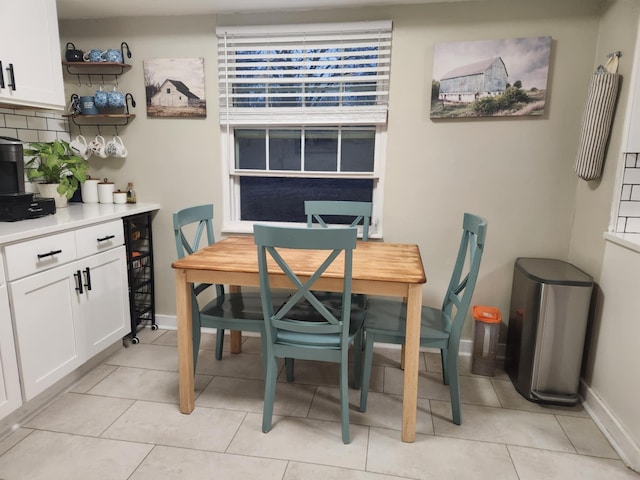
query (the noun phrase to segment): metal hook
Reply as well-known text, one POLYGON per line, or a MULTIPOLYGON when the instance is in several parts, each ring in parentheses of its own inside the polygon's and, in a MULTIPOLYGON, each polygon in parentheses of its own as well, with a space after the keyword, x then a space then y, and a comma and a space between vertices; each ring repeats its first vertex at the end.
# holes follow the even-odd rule
POLYGON ((130 99, 131 102, 131 106, 135 108, 136 107, 136 103, 131 93, 127 93, 125 96, 125 103, 127 107, 127 114, 129 110, 128 105, 130 99))
POLYGON ((132 55, 129 47, 127 43, 126 42, 122 42, 121 45, 121 52, 123 60, 123 62, 125 57, 124 54, 124 50, 126 47, 127 53, 127 58, 131 58, 132 55))
POLYGON ((607 58, 610 58, 614 56, 616 57, 620 57, 621 55, 621 51, 614 51, 616 52, 612 52, 608 54, 607 53, 607 58))
POLYGON ((88 79, 87 84, 88 87, 92 87, 91 74, 89 74, 87 75, 88 79))

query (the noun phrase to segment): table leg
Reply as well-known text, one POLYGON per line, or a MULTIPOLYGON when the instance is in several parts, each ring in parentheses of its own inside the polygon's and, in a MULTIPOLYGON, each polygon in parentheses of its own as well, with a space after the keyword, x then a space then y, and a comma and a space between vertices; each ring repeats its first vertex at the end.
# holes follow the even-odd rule
POLYGON ((418 378, 420 335, 420 324, 422 300, 422 284, 409 285, 407 300, 407 311, 406 334, 404 357, 404 377, 403 400, 402 427, 402 442, 415 442, 416 417, 417 413, 417 396, 418 378))
MULTIPOLYGON (((242 352, 241 343, 242 345, 242 335, 241 331, 233 330, 230 333, 230 349, 232 354, 237 354, 242 352)), ((229 288, 229 293, 238 293, 242 290, 240 286, 235 286, 231 285, 229 288)))
POLYGON ((191 285, 187 282, 185 270, 176 269, 176 294, 177 316, 178 356, 179 382, 179 391, 180 411, 185 414, 189 414, 193 411, 195 404, 195 390, 193 356, 193 351, 191 297, 191 285))

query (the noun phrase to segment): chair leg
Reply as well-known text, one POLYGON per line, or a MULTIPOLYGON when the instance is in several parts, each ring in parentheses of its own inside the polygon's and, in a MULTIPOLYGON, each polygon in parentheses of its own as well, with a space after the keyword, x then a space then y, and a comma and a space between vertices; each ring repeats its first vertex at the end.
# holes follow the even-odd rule
POLYGON ((194 373, 196 369, 199 351, 199 347, 201 339, 201 328, 199 315, 194 315, 192 319, 192 335, 193 355, 193 359, 194 373))
POLYGON ((349 399, 348 376, 348 352, 343 352, 342 354, 343 358, 340 367, 340 395, 341 413, 342 435, 343 444, 350 444, 349 419, 349 399))
POLYGON ((215 354, 216 360, 220 360, 222 359, 222 355, 224 342, 224 329, 220 328, 217 329, 216 338, 216 350, 215 354))
POLYGON ((460 391, 458 367, 458 352, 448 351, 447 356, 447 365, 450 395, 452 414, 452 419, 454 424, 459 425, 461 424, 461 412, 460 391))
POLYGON ((264 397, 263 414, 262 430, 265 434, 270 431, 272 424, 273 406, 274 408, 276 382, 277 378, 277 360, 274 356, 269 355, 266 362, 265 389, 264 397))
POLYGON ((260 337, 261 335, 261 352, 263 367, 263 379, 266 379, 267 367, 268 367, 267 360, 267 341, 266 336, 264 332, 261 332, 260 337))
POLYGON ((447 360, 448 354, 448 349, 444 348, 442 348, 440 354, 441 352, 441 361, 443 377, 443 382, 445 385, 449 385, 449 376, 447 360))
POLYGON ((286 378, 288 383, 293 382, 294 378, 294 359, 292 358, 285 358, 285 362, 286 378))
POLYGON ((362 374, 362 366, 363 346, 364 332, 361 330, 355 338, 353 347, 354 359, 354 368, 353 389, 359 389, 361 384, 362 374))
POLYGON ((372 366, 373 348, 373 335, 369 334, 365 334, 365 343, 363 363, 363 368, 359 411, 363 412, 367 411, 366 410, 368 393, 372 366))

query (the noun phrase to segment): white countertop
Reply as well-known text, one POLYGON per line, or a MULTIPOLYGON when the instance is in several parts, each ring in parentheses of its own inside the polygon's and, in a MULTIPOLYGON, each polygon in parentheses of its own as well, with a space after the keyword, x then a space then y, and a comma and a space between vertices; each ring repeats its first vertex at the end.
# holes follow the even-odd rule
POLYGON ((606 240, 612 243, 614 243, 630 250, 640 253, 640 234, 636 233, 623 233, 605 232, 603 235, 606 240))
POLYGON ((127 216, 159 210, 161 205, 153 203, 120 204, 78 203, 71 202, 68 207, 56 209, 56 214, 33 219, 24 220, 13 222, 0 222, 0 245, 23 240, 30 238, 85 226, 127 216))

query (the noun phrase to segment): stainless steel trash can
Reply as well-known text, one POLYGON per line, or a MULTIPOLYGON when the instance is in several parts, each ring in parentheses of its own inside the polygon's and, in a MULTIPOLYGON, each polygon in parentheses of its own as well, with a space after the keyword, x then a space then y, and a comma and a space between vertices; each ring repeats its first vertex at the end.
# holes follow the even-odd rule
POLYGON ((570 264, 559 260, 540 258, 517 258, 514 268, 505 363, 505 368, 518 392, 530 401, 564 405, 577 404, 579 381, 593 281, 592 277, 570 264))

